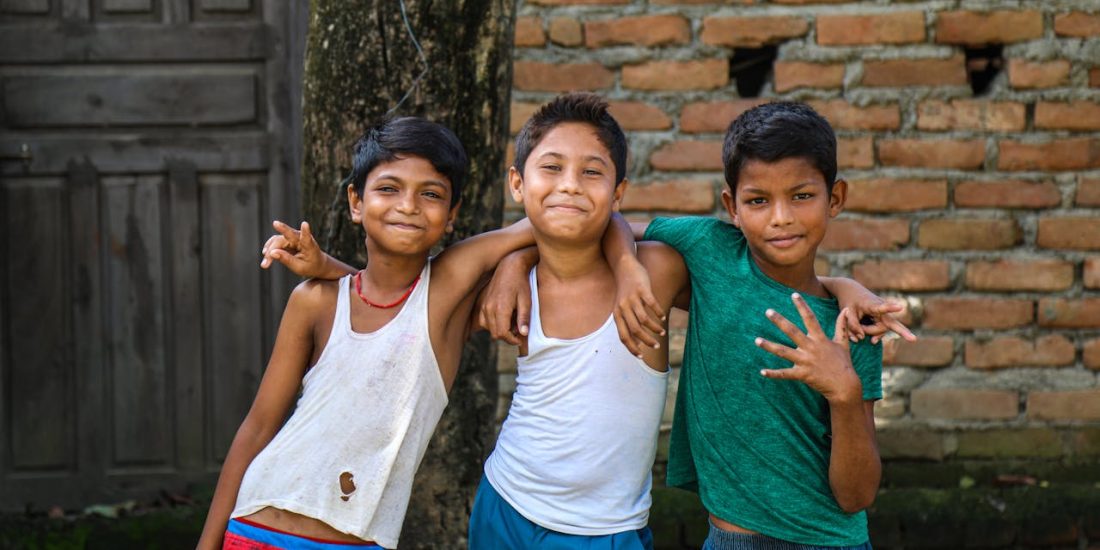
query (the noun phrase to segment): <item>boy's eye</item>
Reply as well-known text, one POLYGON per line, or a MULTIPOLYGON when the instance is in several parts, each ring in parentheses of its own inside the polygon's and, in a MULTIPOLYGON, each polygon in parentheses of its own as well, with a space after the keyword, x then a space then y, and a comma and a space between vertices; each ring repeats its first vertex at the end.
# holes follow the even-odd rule
POLYGON ((554 164, 548 164, 540 166, 543 170, 554 171, 560 171, 561 169, 562 168, 558 165, 554 164))
POLYGON ((440 193, 433 191, 428 191, 423 193, 423 195, 429 198, 435 199, 439 199, 443 197, 440 193))
POLYGON ((596 176, 603 175, 601 171, 597 169, 585 169, 583 174, 590 176, 596 176))
POLYGON ((378 191, 383 192, 392 192, 396 191, 396 188, 392 186, 386 185, 377 188, 378 191))
POLYGON ((746 199, 746 203, 750 205, 762 205, 766 203, 766 199, 759 197, 752 198, 746 199))
POLYGON ((794 195, 794 199, 797 200, 807 200, 813 197, 813 194, 809 193, 798 193, 794 195))

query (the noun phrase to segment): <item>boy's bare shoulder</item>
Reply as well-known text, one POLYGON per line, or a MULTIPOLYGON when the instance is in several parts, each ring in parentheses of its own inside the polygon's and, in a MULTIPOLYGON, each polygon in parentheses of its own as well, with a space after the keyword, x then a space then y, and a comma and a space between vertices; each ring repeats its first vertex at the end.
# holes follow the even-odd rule
POLYGON ((662 242, 654 241, 643 241, 637 243, 637 256, 639 261, 648 269, 675 267, 676 263, 683 265, 683 257, 676 249, 662 242), (671 261, 674 265, 669 265, 671 261))
POLYGON ((288 312, 300 315, 310 316, 314 315, 331 314, 335 307, 339 294, 339 287, 341 280, 308 279, 298 284, 291 293, 287 308, 288 312))

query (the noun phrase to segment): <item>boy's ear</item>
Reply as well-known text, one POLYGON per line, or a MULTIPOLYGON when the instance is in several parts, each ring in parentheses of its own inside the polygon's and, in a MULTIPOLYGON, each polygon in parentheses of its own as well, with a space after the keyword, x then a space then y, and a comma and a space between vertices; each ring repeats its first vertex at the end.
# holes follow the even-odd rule
POLYGON ((829 210, 830 217, 835 217, 841 213, 847 197, 847 182, 843 179, 839 179, 834 182, 830 195, 829 210))
POLYGON ((355 224, 360 224, 362 219, 361 212, 361 199, 355 188, 355 184, 348 184, 347 189, 347 196, 351 218, 355 224))
POLYGON ((629 186, 629 182, 628 178, 624 178, 615 188, 613 197, 612 208, 612 212, 619 212, 621 207, 621 202, 624 196, 625 192, 629 186))
POLYGON ((727 186, 721 191, 721 200, 723 207, 730 217, 732 224, 739 229, 741 228, 740 221, 736 211, 736 207, 733 195, 727 186))
POLYGON ((462 199, 458 199, 460 200, 450 210, 445 228, 445 233, 452 233, 454 230, 454 223, 457 216, 458 211, 462 204, 462 199))
POLYGON ((508 177, 508 184, 509 190, 514 201, 521 204, 523 203, 523 177, 516 168, 513 166, 509 168, 508 177))

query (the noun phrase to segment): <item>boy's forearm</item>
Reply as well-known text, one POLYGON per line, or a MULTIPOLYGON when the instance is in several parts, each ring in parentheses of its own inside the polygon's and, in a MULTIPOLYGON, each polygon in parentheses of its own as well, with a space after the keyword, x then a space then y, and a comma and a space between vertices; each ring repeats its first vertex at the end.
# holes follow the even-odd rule
POLYGON ((352 274, 359 270, 325 253, 325 264, 322 273, 315 278, 327 280, 335 280, 339 279, 345 275, 352 274))
POLYGON ((875 441, 871 402, 830 403, 830 413, 832 432, 832 446, 829 469, 830 486, 839 505, 845 512, 854 513, 868 507, 873 503, 881 480, 881 464, 875 441))
POLYGON ((605 256, 612 270, 617 272, 623 261, 632 259, 636 262, 636 242, 631 227, 619 213, 614 213, 611 218, 602 241, 602 248, 605 256))
POLYGON ((196 549, 220 549, 231 514, 235 507, 238 494, 245 472, 252 461, 267 444, 272 436, 260 434, 245 421, 237 433, 223 464, 200 539, 196 549))
POLYGON ((866 296, 874 294, 860 283, 852 279, 841 277, 819 277, 819 279, 829 293, 833 295, 841 304, 847 304, 854 303, 866 296))

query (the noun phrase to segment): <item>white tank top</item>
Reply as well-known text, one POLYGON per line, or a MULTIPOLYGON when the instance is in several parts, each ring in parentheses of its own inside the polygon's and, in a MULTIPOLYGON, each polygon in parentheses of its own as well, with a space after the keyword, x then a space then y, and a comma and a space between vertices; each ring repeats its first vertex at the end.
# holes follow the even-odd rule
POLYGON ((351 275, 340 279, 338 299, 331 335, 318 361, 303 377, 301 394, 293 414, 269 444, 251 462, 243 478, 232 517, 246 516, 269 506, 315 518, 341 531, 389 548, 396 547, 409 500, 414 475, 448 399, 429 336, 428 315, 429 263, 401 311, 383 327, 369 334, 353 333, 350 321, 351 275))
POLYGON ((609 534, 646 527, 649 517, 651 481, 659 428, 665 400, 669 372, 656 372, 628 351, 619 339, 613 316, 593 333, 574 339, 549 338, 542 331, 536 273, 531 270, 532 304, 527 356, 519 358, 515 393, 496 445, 485 466, 486 477, 499 494, 523 516, 542 527, 563 533, 589 536, 609 534))

